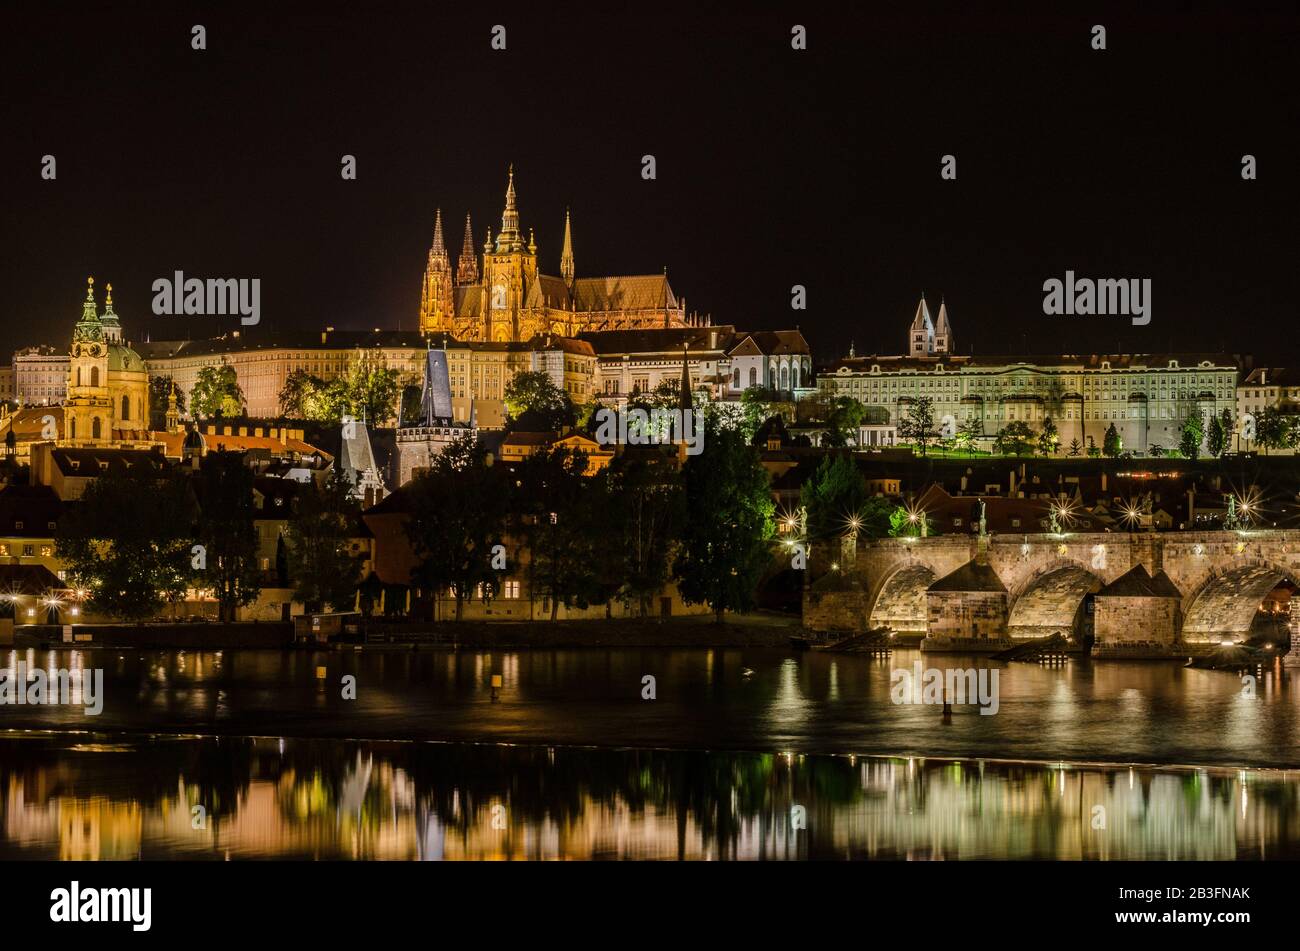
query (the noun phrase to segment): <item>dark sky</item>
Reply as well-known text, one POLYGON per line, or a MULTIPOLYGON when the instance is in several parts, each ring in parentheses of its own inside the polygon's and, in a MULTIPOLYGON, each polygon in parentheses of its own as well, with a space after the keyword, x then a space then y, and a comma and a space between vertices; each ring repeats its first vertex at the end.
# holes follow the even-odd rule
POLYGON ((523 226, 535 228, 545 271, 557 273, 565 206, 573 209, 578 274, 654 273, 664 268, 691 308, 749 329, 801 326, 821 360, 842 355, 852 337, 859 352, 898 352, 920 291, 947 298, 960 350, 980 353, 1195 349, 1253 350, 1270 363, 1300 356, 1296 303, 1300 22, 1294 12, 1120 14, 1089 4, 1068 15, 1049 5, 773 5, 767 13, 703 4, 534 4, 514 10, 499 3, 315 4, 39 4, 26 0, 6 8, 0 34, 0 201, 2 205, 0 354, 37 341, 66 345, 89 274, 113 283, 116 308, 132 338, 205 336, 215 325, 206 319, 150 315, 150 282, 179 268, 194 277, 261 277, 263 328, 415 327, 422 266, 439 204, 458 250, 465 211, 473 213, 478 245, 488 224, 498 230, 507 164, 514 162, 523 226), (1042 283, 1070 268, 1083 276, 1152 278, 1153 321, 1140 329, 1121 317, 1044 317, 1042 283), (790 50, 791 24, 808 26, 809 50, 790 50), (957 155, 958 181, 940 181, 940 156, 957 155), (1259 181, 1240 180, 1242 154, 1258 157, 1259 181), (790 311, 790 286, 807 285, 808 310, 790 311), (358 181, 340 180, 342 154, 358 156, 358 181), (1090 50, 1091 24, 1107 25, 1107 51, 1090 50), (57 181, 39 179, 41 155, 57 156, 57 181), (192 24, 207 26, 208 50, 190 50, 192 24), (507 26, 507 51, 488 48, 493 24, 507 26), (658 180, 640 179, 640 156, 656 155, 658 180))

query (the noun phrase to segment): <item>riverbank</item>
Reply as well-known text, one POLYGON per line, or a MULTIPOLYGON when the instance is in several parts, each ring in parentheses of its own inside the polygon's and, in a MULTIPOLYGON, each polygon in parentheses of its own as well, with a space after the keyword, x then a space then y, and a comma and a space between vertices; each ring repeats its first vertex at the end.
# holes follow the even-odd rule
MULTIPOLYGON (((707 648, 782 647, 803 633, 800 617, 763 612, 728 616, 723 624, 716 623, 712 615, 669 618, 496 622, 475 620, 430 622, 362 622, 357 633, 326 644, 310 643, 312 649, 385 649, 438 648, 503 649, 607 647, 622 648, 688 647, 707 648)), ((25 625, 14 629, 14 648, 34 648, 206 650, 249 649, 283 649, 294 645, 293 625, 285 623, 199 623, 74 625, 69 632, 56 625, 25 625)))

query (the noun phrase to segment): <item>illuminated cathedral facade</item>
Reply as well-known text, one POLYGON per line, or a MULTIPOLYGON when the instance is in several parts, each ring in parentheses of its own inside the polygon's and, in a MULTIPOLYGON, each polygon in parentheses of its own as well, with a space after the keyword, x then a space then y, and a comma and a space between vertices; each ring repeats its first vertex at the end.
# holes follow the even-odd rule
POLYGON ((436 215, 433 240, 427 259, 420 304, 420 329, 425 334, 447 333, 459 341, 522 342, 547 333, 570 337, 588 331, 688 327, 707 322, 686 315, 685 302, 673 293, 666 274, 605 277, 579 277, 574 258, 571 224, 567 211, 558 276, 541 273, 532 230, 526 240, 520 226, 513 172, 511 167, 500 231, 494 240, 490 228, 480 256, 474 248, 470 216, 466 216, 464 243, 454 270, 445 242, 440 208, 436 215))

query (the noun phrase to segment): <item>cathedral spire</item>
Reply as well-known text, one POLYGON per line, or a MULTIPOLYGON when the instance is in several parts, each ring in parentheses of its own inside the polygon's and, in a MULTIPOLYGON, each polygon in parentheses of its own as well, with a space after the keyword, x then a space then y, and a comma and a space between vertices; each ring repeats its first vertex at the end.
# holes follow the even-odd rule
POLYGON ((497 240, 497 251, 522 250, 522 245, 519 232, 519 219, 516 201, 516 194, 513 176, 513 164, 509 169, 509 175, 505 207, 503 213, 501 230, 497 240))
POLYGON ((94 278, 90 276, 87 280, 87 291, 83 304, 82 318, 75 324, 73 340, 103 340, 103 330, 97 311, 93 288, 94 278))
POLYGON ((463 285, 476 284, 479 278, 477 257, 472 238, 472 226, 470 214, 466 213, 463 246, 458 259, 457 283, 463 285))
POLYGON ((570 211, 566 208, 565 230, 560 265, 561 274, 566 284, 571 287, 574 281, 575 269, 571 235, 570 211))
POLYGON ((430 252, 430 256, 440 255, 445 257, 447 253, 444 241, 440 207, 436 210, 434 235, 430 252))
POLYGON ((693 402, 691 390, 691 381, 689 369, 689 360, 688 347, 684 344, 682 371, 679 394, 679 410, 690 411, 693 407, 693 402))

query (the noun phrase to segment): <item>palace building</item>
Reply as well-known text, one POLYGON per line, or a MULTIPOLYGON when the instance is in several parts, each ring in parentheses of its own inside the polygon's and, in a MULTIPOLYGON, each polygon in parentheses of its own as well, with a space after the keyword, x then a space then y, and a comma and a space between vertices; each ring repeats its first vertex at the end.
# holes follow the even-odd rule
POLYGON ((1050 417, 1060 433, 1059 454, 1067 454, 1077 439, 1079 452, 1103 446, 1106 431, 1114 425, 1125 449, 1142 454, 1178 449, 1184 421, 1191 415, 1237 415, 1238 358, 1212 353, 1093 354, 1026 357, 960 355, 952 352, 952 332, 946 307, 942 307, 937 325, 932 322, 924 298, 909 329, 908 355, 849 356, 819 370, 817 385, 825 394, 855 398, 867 408, 864 430, 893 431, 906 416, 909 404, 922 396, 930 399, 936 431, 949 437, 965 431, 979 448, 990 448, 997 433, 1011 423, 1023 422, 1037 433, 1050 417))
POLYGON ((470 217, 466 216, 464 243, 454 271, 444 238, 440 208, 436 214, 433 241, 428 254, 421 295, 419 328, 423 334, 446 333, 460 341, 522 342, 547 333, 572 338, 583 332, 659 328, 681 328, 704 323, 687 315, 685 301, 674 294, 666 274, 604 277, 578 277, 568 212, 557 277, 539 271, 538 249, 530 228, 526 243, 520 225, 513 171, 511 166, 500 231, 494 241, 490 228, 480 258, 475 252, 470 217))

